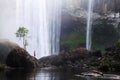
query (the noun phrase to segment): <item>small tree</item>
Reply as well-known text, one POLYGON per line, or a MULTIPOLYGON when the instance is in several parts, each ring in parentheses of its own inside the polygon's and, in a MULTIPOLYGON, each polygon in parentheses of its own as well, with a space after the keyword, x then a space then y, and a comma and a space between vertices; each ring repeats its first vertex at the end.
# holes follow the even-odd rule
POLYGON ((19 27, 19 28, 15 34, 16 34, 16 38, 17 36, 20 40, 23 39, 23 44, 25 50, 27 45, 28 45, 27 40, 27 35, 29 31, 27 28, 23 27, 19 27))

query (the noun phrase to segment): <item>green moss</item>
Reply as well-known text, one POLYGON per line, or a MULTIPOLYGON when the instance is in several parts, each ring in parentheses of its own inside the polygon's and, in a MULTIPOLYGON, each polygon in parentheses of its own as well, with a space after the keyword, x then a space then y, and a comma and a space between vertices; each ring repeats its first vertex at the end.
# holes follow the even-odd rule
POLYGON ((73 33, 69 34, 71 35, 65 36, 68 38, 61 40, 61 46, 68 46, 70 50, 73 50, 74 48, 81 47, 79 46, 85 44, 85 35, 80 34, 80 33, 75 32, 73 33))

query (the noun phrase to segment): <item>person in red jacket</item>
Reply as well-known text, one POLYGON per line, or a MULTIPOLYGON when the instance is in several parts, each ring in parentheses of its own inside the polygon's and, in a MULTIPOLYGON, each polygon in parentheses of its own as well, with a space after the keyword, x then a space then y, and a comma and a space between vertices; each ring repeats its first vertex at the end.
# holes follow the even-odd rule
POLYGON ((36 51, 34 49, 34 58, 36 55, 36 51))

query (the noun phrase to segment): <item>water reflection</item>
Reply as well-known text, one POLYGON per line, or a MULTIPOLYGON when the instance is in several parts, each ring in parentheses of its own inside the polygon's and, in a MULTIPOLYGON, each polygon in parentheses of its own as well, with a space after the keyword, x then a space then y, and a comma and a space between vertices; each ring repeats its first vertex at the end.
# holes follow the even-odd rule
POLYGON ((34 80, 69 80, 73 78, 73 74, 69 72, 69 73, 62 70, 52 69, 40 69, 42 70, 38 70, 37 73, 35 77, 36 79, 34 80))
MULTIPOLYGON (((64 70, 50 69, 38 69, 30 71, 20 70, 12 70, 0 72, 0 80, 78 80, 76 79, 75 79, 73 73, 64 71, 64 70)), ((79 78, 80 80, 84 80, 85 79, 79 78)))
MULTIPOLYGON (((5 77, 6 79, 5 80, 29 80, 29 76, 31 75, 26 72, 26 71, 23 70, 10 70, 10 71, 5 71, 4 73, 5 73, 5 77)), ((4 79, 3 80, 4 80, 4 79)))
POLYGON ((63 70, 55 69, 37 69, 35 70, 30 71, 22 70, 14 70, 4 71, 0 72, 0 80, 113 80, 111 79, 95 79, 94 77, 90 77, 88 76, 84 77, 80 76, 81 77, 76 77, 75 74, 71 73, 73 72, 68 72, 63 70))

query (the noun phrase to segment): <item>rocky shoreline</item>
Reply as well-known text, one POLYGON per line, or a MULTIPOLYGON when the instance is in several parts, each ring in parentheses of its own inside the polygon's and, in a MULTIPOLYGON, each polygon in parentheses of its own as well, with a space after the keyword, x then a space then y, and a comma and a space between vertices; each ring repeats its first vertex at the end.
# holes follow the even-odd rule
POLYGON ((78 48, 72 51, 63 51, 58 55, 53 55, 45 57, 38 59, 32 56, 25 50, 23 48, 17 47, 11 50, 6 59, 6 62, 4 66, 2 64, 0 67, 1 71, 3 69, 31 69, 38 68, 53 67, 60 68, 77 73, 84 71, 96 70, 106 72, 119 72, 120 70, 120 46, 118 42, 116 45, 106 48, 104 52, 102 52, 99 50, 90 52, 84 48, 78 48))
POLYGON ((117 44, 113 46, 105 49, 105 50, 103 54, 100 50, 96 51, 90 52, 83 48, 78 48, 72 51, 68 52, 62 52, 58 55, 55 55, 41 58, 40 60, 39 58, 39 63, 43 66, 41 67, 46 67, 55 66, 60 68, 64 68, 64 69, 73 71, 78 72, 80 71, 80 73, 83 69, 83 71, 96 70, 97 70, 105 72, 119 72, 120 70, 120 46, 117 44))

